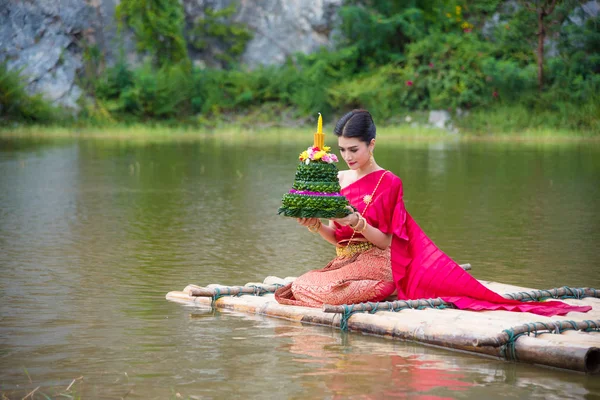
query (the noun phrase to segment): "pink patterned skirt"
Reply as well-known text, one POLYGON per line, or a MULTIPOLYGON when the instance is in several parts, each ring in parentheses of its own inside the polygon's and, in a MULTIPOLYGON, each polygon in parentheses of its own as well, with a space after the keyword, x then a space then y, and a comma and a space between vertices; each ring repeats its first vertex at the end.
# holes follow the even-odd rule
POLYGON ((396 291, 392 276, 390 257, 390 249, 383 250, 374 247, 368 250, 355 254, 350 257, 336 257, 323 269, 310 271, 299 277, 292 283, 275 291, 275 299, 282 304, 313 307, 320 307, 324 304, 336 305, 357 303, 371 301, 382 301, 396 291))

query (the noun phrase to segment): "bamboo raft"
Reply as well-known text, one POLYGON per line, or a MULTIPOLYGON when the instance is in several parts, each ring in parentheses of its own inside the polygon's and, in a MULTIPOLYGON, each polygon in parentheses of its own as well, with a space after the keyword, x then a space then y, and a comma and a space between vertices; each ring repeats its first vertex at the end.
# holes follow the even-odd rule
POLYGON ((600 290, 585 288, 574 289, 565 287, 547 290, 537 290, 488 281, 479 281, 488 288, 509 298, 527 301, 551 298, 557 298, 570 304, 592 306, 592 310, 586 313, 572 312, 565 316, 546 317, 529 313, 501 311, 465 311, 456 309, 439 299, 428 299, 335 306, 325 305, 322 309, 278 304, 275 300, 273 293, 277 288, 290 282, 295 278, 268 277, 261 283, 249 283, 243 286, 227 286, 212 284, 205 287, 189 285, 182 291, 169 292, 166 296, 167 300, 192 305, 199 305, 258 314, 305 323, 322 325, 395 339, 412 341, 501 359, 600 375, 600 290))

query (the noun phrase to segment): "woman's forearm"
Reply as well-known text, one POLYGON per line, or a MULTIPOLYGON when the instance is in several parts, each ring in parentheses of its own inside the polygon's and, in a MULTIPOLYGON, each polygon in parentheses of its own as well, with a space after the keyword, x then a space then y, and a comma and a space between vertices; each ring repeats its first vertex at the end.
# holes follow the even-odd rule
POLYGON ((382 232, 378 229, 370 225, 365 221, 364 229, 360 232, 367 240, 377 247, 383 250, 387 249, 391 244, 392 236, 390 233, 389 235, 382 232))
POLYGON ((322 224, 318 232, 321 236, 322 238, 331 243, 337 246, 337 242, 335 236, 335 230, 331 227, 327 225, 323 224, 322 224))

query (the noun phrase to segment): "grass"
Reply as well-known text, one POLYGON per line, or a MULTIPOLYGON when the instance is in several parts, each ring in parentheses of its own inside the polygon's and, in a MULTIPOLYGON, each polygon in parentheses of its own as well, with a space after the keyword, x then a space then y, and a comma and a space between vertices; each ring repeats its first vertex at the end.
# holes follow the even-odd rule
MULTIPOLYGON (((0 138, 55 139, 71 138, 76 139, 80 138, 122 140, 175 141, 181 141, 203 139, 211 139, 228 142, 245 142, 249 140, 258 140, 267 142, 282 141, 304 143, 312 140, 316 126, 294 127, 270 127, 262 129, 251 128, 230 124, 225 124, 212 128, 176 127, 168 126, 135 124, 137 125, 117 125, 106 127, 92 127, 74 128, 54 126, 31 125, 0 129, 0 138)), ((378 129, 381 136, 421 139, 437 139, 448 137, 448 133, 442 130, 429 128, 415 128, 399 126, 401 127, 384 128, 378 129)), ((334 136, 325 126, 326 134, 330 143, 334 136)))
MULTIPOLYGON (((193 124, 175 121, 122 123, 110 122, 95 124, 85 119, 73 122, 58 123, 54 125, 42 124, 16 124, 0 127, 0 138, 57 139, 102 139, 150 142, 179 141, 192 141, 202 139, 211 139, 234 144, 256 141, 267 143, 283 141, 302 144, 312 141, 312 134, 316 129, 316 116, 304 116, 291 109, 283 109, 271 103, 239 114, 222 114, 193 124)), ((452 123, 459 133, 454 133, 428 126, 428 111, 399 111, 395 117, 383 123, 378 123, 378 137, 385 137, 386 141, 488 140, 493 141, 561 141, 600 140, 600 113, 594 113, 596 107, 595 102, 589 107, 566 114, 566 110, 544 110, 534 113, 518 105, 497 107, 492 110, 472 111, 460 117, 454 115, 452 123)), ((324 125, 327 143, 332 143, 333 136, 332 132, 336 115, 324 125)))
POLYGON ((83 376, 72 379, 67 386, 43 386, 34 384, 26 368, 23 368, 28 381, 22 385, 17 385, 16 389, 5 391, 0 391, 0 400, 19 399, 24 400, 29 399, 33 400, 38 399, 44 399, 48 400, 55 399, 68 399, 77 400, 82 398, 81 392, 83 387, 83 376))
MULTIPOLYGON (((253 142, 270 143, 287 142, 302 145, 312 141, 312 137, 315 127, 310 126, 290 128, 273 127, 262 129, 254 129, 231 124, 225 124, 212 128, 176 127, 168 126, 135 124, 137 125, 116 125, 104 127, 84 127, 80 128, 53 126, 31 125, 8 128, 0 128, 0 139, 32 139, 37 140, 86 139, 96 140, 154 142, 213 140, 232 144, 253 142)), ((469 131, 454 134, 444 130, 422 126, 412 127, 406 123, 397 125, 378 127, 378 137, 386 142, 409 141, 450 141, 463 140, 486 141, 600 141, 600 135, 590 135, 568 130, 554 130, 547 128, 527 128, 516 132, 482 133, 469 131)), ((332 126, 324 126, 327 144, 333 143, 334 137, 331 132, 332 126)))
POLYGON ((485 136, 521 138, 595 138, 600 137, 600 101, 596 101, 584 106, 568 105, 562 104, 562 109, 546 109, 538 111, 533 111, 518 105, 510 105, 502 106, 489 110, 474 111, 463 118, 457 119, 456 124, 462 132, 469 136, 485 136))

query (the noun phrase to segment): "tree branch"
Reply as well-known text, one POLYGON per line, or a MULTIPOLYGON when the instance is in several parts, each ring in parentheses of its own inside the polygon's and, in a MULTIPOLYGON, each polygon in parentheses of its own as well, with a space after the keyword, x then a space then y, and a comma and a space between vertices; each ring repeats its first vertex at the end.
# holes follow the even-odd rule
POLYGON ((523 0, 519 0, 519 3, 528 10, 532 12, 536 12, 537 14, 537 8, 533 8, 528 2, 523 0))
POLYGON ((549 9, 543 8, 543 13, 544 11, 545 15, 550 15, 554 10, 558 2, 558 0, 552 0, 552 3, 548 6, 550 7, 549 9))

